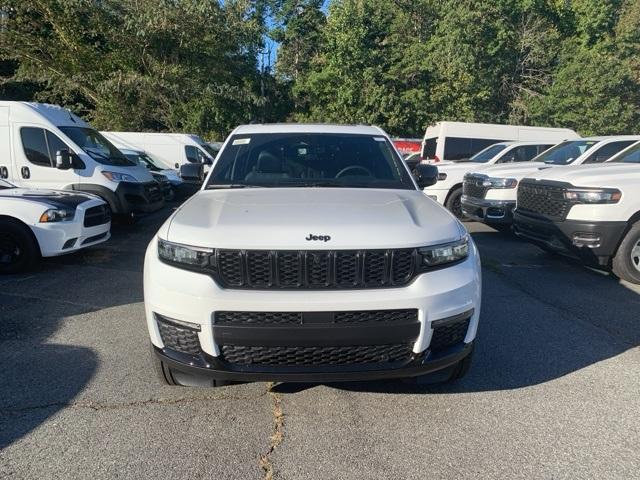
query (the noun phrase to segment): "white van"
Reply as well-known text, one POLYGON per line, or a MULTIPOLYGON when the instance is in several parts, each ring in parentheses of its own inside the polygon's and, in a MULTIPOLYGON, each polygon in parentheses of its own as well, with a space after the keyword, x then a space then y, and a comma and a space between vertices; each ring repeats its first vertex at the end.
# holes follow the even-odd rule
POLYGON ((164 133, 136 132, 102 132, 104 136, 116 143, 123 142, 133 147, 144 151, 155 159, 160 161, 168 168, 179 169, 181 165, 192 163, 201 163, 205 165, 211 165, 217 153, 209 145, 196 135, 188 134, 164 133))
POLYGON ((454 161, 468 159, 488 146, 496 143, 509 141, 530 142, 556 143, 569 139, 579 138, 578 134, 570 129, 475 123, 453 122, 443 121, 427 127, 422 145, 422 158, 436 162, 445 161, 454 161))
POLYGON ((129 216, 155 211, 165 205, 161 191, 148 170, 131 162, 97 131, 75 114, 59 106, 37 103, 10 101, 0 101, 0 178, 7 180, 19 187, 82 191, 94 194, 105 200, 113 213, 129 216))

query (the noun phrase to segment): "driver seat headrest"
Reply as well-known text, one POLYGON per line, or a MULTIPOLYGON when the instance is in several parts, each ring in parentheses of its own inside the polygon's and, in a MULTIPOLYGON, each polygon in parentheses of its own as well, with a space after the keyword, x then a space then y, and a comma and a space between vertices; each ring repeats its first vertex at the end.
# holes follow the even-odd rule
POLYGON ((282 163, 281 159, 272 153, 266 150, 259 153, 256 168, 256 172, 263 173, 283 173, 282 163))

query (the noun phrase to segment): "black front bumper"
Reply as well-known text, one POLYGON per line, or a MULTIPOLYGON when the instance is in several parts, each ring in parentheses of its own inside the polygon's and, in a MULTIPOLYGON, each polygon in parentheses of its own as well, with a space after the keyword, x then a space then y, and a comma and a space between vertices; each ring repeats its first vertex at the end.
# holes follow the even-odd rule
POLYGON ((161 188, 157 182, 153 181, 152 182, 140 183, 120 182, 115 190, 115 194, 117 206, 115 213, 127 215, 132 214, 142 214, 155 212, 164 206, 164 197, 161 188))
POLYGON ((416 377, 448 368, 456 364, 470 354, 473 349, 473 342, 465 344, 459 344, 433 355, 428 351, 416 355, 413 360, 397 368, 376 370, 366 369, 358 369, 354 367, 350 370, 338 369, 333 370, 326 368, 320 371, 294 371, 274 368, 267 372, 263 371, 252 371, 232 370, 216 358, 203 353, 200 357, 205 364, 199 364, 195 362, 193 357, 168 349, 161 349, 154 346, 154 350, 159 359, 165 363, 172 369, 191 375, 202 376, 229 381, 265 381, 288 382, 333 382, 373 380, 416 377))
POLYGON ((622 221, 612 222, 605 221, 591 222, 572 220, 555 221, 539 216, 529 215, 515 210, 514 215, 514 232, 519 236, 541 247, 576 257, 591 265, 608 267, 611 258, 616 252, 628 223, 622 221))
POLYGON ((515 207, 515 201, 488 200, 471 197, 463 195, 461 199, 462 210, 465 215, 473 220, 489 224, 511 224, 513 221, 513 211, 515 207))

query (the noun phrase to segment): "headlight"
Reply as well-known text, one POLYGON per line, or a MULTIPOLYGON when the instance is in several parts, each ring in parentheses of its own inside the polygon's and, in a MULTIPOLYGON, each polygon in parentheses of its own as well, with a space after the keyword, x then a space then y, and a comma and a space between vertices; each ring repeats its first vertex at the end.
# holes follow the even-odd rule
POLYGON ((44 212, 40 217, 39 221, 42 223, 60 222, 73 220, 75 213, 75 209, 70 209, 60 208, 58 209, 50 209, 44 212))
POLYGON ((516 188, 518 184, 517 179, 513 178, 504 178, 490 177, 485 179, 483 183, 483 187, 494 188, 502 188, 509 189, 516 188))
POLYGON ((570 188, 563 193, 566 199, 576 203, 593 204, 610 204, 617 203, 621 198, 621 192, 616 189, 572 189, 570 188))
POLYGON ((466 234, 463 238, 455 242, 427 247, 420 248, 418 253, 422 256, 420 266, 423 268, 433 267, 462 260, 468 256, 469 250, 469 239, 466 234))
POLYGON ((137 179, 131 175, 118 172, 102 171, 101 173, 108 179, 114 182, 118 182, 122 181, 138 183, 137 179))
POLYGON ((214 249, 203 248, 183 245, 170 242, 158 238, 158 255, 160 259, 168 263, 175 264, 184 268, 203 269, 210 266, 210 260, 214 252, 214 249))

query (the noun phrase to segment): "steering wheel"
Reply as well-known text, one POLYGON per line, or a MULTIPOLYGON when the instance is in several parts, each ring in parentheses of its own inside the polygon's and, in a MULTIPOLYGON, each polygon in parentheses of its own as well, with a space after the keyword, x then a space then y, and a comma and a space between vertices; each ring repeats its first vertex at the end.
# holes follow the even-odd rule
POLYGON ((365 167, 357 165, 352 165, 344 168, 338 172, 335 176, 335 179, 340 178, 350 171, 359 171, 363 172, 368 176, 373 177, 373 175, 371 171, 365 167))

